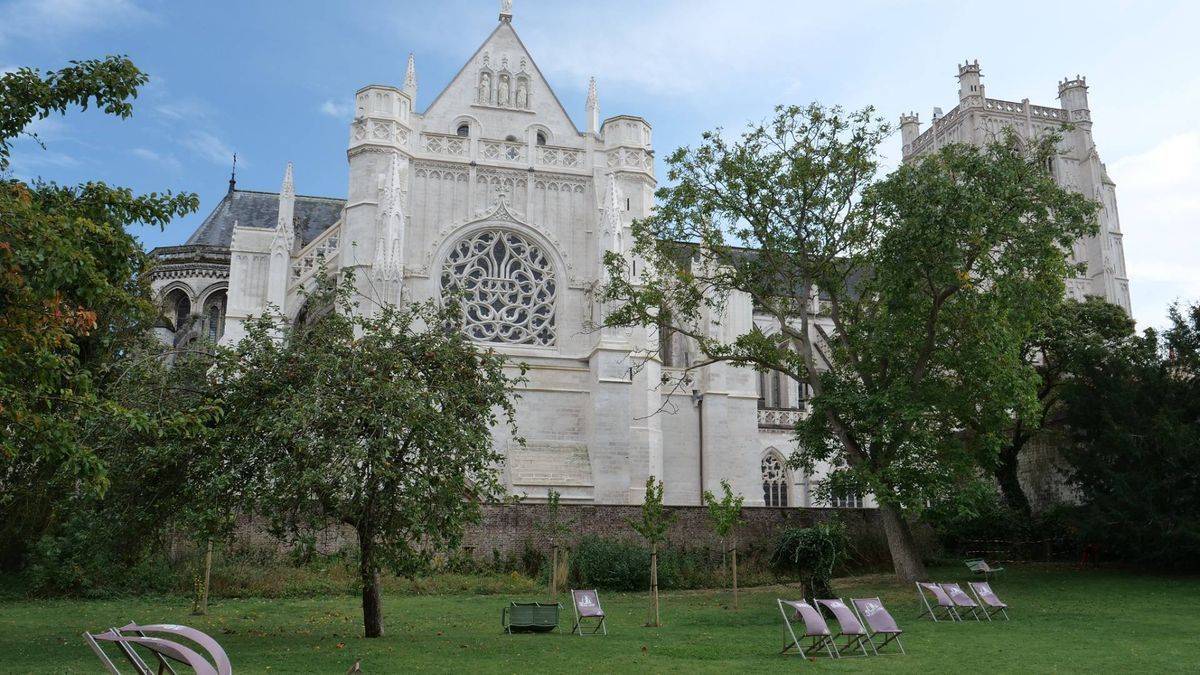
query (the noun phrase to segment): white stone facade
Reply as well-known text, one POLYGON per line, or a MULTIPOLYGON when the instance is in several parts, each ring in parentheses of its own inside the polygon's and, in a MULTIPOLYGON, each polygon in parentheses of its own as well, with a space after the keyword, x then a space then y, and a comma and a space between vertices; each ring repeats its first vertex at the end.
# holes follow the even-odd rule
MULTIPOLYGON (((576 127, 514 31, 510 10, 456 76, 419 114, 416 64, 410 56, 404 86, 370 85, 355 93, 355 117, 349 128, 347 200, 297 195, 290 163, 279 194, 239 190, 231 179, 229 193, 185 245, 155 251, 163 263, 154 282, 166 308, 163 338, 180 344, 204 334, 229 344, 244 336, 243 322, 273 305, 297 321, 309 315, 302 298, 322 262, 331 271, 354 270, 361 295, 383 303, 439 299, 447 286, 462 291, 467 299, 466 331, 474 338, 529 366, 528 384, 520 390, 517 424, 527 444, 520 448, 499 430, 494 441, 506 457, 502 478, 510 491, 538 500, 555 488, 568 502, 630 504, 641 502, 647 476, 663 478, 668 504, 699 504, 703 490, 718 492, 724 479, 752 505, 817 506, 813 478, 785 468, 795 421, 807 413, 803 386, 788 378, 720 364, 692 373, 687 387, 674 387, 693 357, 681 339, 662 347, 656 329, 593 330, 605 312, 592 293, 605 279, 601 261, 606 251, 622 251, 632 220, 649 215, 656 186, 651 125, 639 116, 619 115, 601 121, 595 81, 590 82, 583 130, 576 127), (224 312, 218 323, 188 318, 213 305, 218 297, 224 312)), ((767 317, 755 316, 748 298, 734 296, 722 316, 706 317, 705 326, 731 339, 757 323, 767 332, 778 330, 767 317)), ((930 145, 928 134, 905 138, 906 155, 924 152, 930 145)), ((847 496, 835 506, 871 506, 870 498, 847 496)))

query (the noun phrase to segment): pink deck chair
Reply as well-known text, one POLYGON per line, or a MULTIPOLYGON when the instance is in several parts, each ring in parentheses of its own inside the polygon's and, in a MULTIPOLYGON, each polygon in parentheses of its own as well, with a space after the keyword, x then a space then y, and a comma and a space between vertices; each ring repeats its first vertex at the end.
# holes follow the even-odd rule
POLYGON ((154 672, 133 648, 139 646, 153 653, 160 661, 158 672, 174 672, 167 659, 189 666, 198 675, 219 675, 217 670, 197 652, 181 644, 160 638, 122 635, 113 628, 101 633, 94 634, 86 632, 82 636, 99 658, 109 673, 113 675, 120 675, 120 671, 101 647, 100 642, 115 644, 122 654, 130 663, 136 672, 149 674, 154 672))
POLYGON ((893 640, 899 649, 901 654, 906 654, 899 637, 903 632, 898 626, 894 619, 884 607, 879 597, 860 599, 851 599, 851 604, 857 614, 870 632, 868 643, 876 654, 893 640), (876 637, 882 635, 884 640, 876 645, 876 637))
POLYGON ((935 583, 923 582, 915 582, 921 600, 926 609, 918 615, 918 619, 928 614, 935 622, 939 621, 938 614, 939 609, 945 614, 944 618, 953 621, 959 621, 963 619, 958 615, 954 602, 942 587, 935 583), (936 609, 929 602, 926 592, 932 595, 936 602, 936 609))
POLYGON ((192 642, 199 646, 206 652, 211 662, 215 664, 218 675, 231 675, 232 671, 231 663, 225 651, 217 641, 210 636, 196 629, 186 626, 174 624, 160 624, 138 625, 133 621, 117 630, 124 635, 133 634, 145 638, 147 633, 169 635, 175 638, 183 638, 192 642))
POLYGON ((578 632, 579 636, 594 635, 603 630, 603 635, 607 636, 606 621, 606 616, 599 602, 597 590, 571 590, 571 594, 576 618, 571 634, 578 632), (592 630, 585 633, 583 623, 585 619, 598 619, 598 623, 592 626, 592 630))
POLYGON ((972 598, 956 583, 944 583, 940 585, 954 603, 956 608, 956 612, 961 617, 964 612, 970 612, 973 617, 978 621, 980 620, 979 615, 980 607, 978 603, 972 598))
POLYGON ((844 650, 856 647, 862 651, 863 656, 868 656, 866 645, 868 634, 861 622, 849 607, 840 599, 816 599, 815 603, 818 609, 823 608, 832 614, 838 623, 839 632, 832 636, 833 641, 843 638, 847 639, 846 644, 836 647, 839 654, 844 650))
POLYGON ((803 655, 809 656, 824 648, 831 658, 838 658, 840 654, 824 619, 818 610, 803 600, 791 601, 776 598, 785 623, 785 629, 792 639, 779 653, 784 654, 794 647, 803 655), (792 620, 802 621, 804 625, 804 634, 798 638, 793 628, 792 620), (794 611, 791 617, 784 608, 785 604, 794 611), (801 642, 806 639, 811 641, 807 646, 801 642))
POLYGON ((999 599, 991 588, 989 582, 970 582, 969 586, 979 603, 983 612, 990 621, 996 613, 1002 613, 1006 621, 1010 620, 1006 611, 1008 605, 999 599))

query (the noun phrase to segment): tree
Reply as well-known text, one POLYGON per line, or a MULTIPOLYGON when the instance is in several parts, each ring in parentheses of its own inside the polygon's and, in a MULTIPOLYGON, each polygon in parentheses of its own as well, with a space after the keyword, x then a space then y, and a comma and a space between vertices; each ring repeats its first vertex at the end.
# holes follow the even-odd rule
POLYGON ((353 528, 358 541, 365 635, 372 638, 383 635, 380 574, 383 567, 408 576, 426 568, 434 555, 457 548, 466 525, 479 519, 481 502, 501 494, 495 468, 504 459, 493 443, 492 428, 505 424, 515 434, 512 388, 523 382, 524 365, 515 378, 504 371, 510 367, 502 356, 473 343, 455 327, 459 313, 453 302, 442 308, 434 301, 374 307, 368 313, 355 305, 351 274, 338 283, 327 282, 307 300, 312 306, 333 308, 311 325, 293 325, 273 311, 247 322, 247 336, 227 355, 220 370, 228 412, 223 425, 224 446, 254 511, 268 516, 279 535, 299 536, 335 522, 353 528))
POLYGON ((0 354, 0 520, 4 523, 4 566, 19 564, 27 543, 39 536, 54 519, 54 506, 77 495, 101 495, 109 483, 102 444, 113 436, 93 433, 116 426, 146 431, 151 425, 203 424, 188 411, 172 410, 173 418, 162 418, 156 410, 134 410, 109 394, 109 385, 127 369, 117 361, 137 349, 159 314, 152 301, 147 277, 150 261, 127 227, 138 223, 162 226, 175 217, 195 211, 199 202, 194 194, 153 193, 141 196, 97 181, 74 187, 36 181, 26 182, 8 176, 12 140, 27 133, 28 124, 76 106, 86 109, 91 106, 123 119, 132 115, 132 100, 147 78, 127 58, 114 57, 72 63, 69 67, 43 74, 27 67, 0 75, 0 354))
POLYGON ((646 627, 661 627, 658 585, 658 546, 665 541, 666 534, 670 526, 675 520, 674 516, 665 510, 663 504, 663 481, 655 481, 655 476, 648 476, 646 485, 640 520, 629 520, 631 527, 645 539, 650 548, 651 557, 650 568, 651 597, 646 627))
POLYGON ((1113 353, 1126 347, 1134 334, 1134 322, 1121 308, 1094 296, 1079 302, 1065 298, 1055 306, 1024 342, 1021 349, 1022 361, 1035 369, 1039 379, 1036 392, 1038 405, 1031 410, 1016 413, 1010 433, 1001 446, 992 470, 1009 509, 1027 520, 1031 515, 1030 503, 1020 485, 1018 470, 1021 454, 1029 441, 1041 431, 1061 428, 1061 398, 1064 387, 1080 372, 1111 357, 1113 353))
POLYGON ((710 490, 703 493, 703 500, 707 507, 716 534, 725 541, 730 558, 734 610, 738 610, 737 557, 737 543, 736 528, 745 522, 741 517, 744 497, 740 495, 734 497, 728 480, 721 480, 723 496, 719 502, 710 490))
POLYGON ((576 519, 566 519, 561 515, 560 493, 551 488, 548 493, 545 517, 537 526, 551 543, 552 554, 550 564, 549 586, 548 590, 550 599, 556 598, 567 581, 569 562, 566 541, 572 532, 576 523, 576 519))
POLYGON ((610 252, 605 258, 611 280, 601 294, 614 308, 604 320, 611 326, 656 325, 686 335, 699 353, 690 370, 719 362, 781 372, 809 385, 813 393, 812 414, 798 426, 798 448, 791 463, 804 467, 827 461, 876 496, 897 574, 904 579, 922 578, 925 570, 905 518, 977 468, 977 456, 994 454, 1015 410, 1033 406, 1036 374, 1019 360, 1020 344, 1063 292, 1063 279, 1072 272, 1064 253, 1078 236, 1094 230, 1094 203, 1058 187, 1044 167, 1057 139, 1051 135, 1024 146, 1011 132, 984 147, 948 145, 932 156, 905 165, 876 181, 877 147, 890 131, 869 109, 851 113, 816 105, 778 108, 771 122, 752 126, 737 140, 728 140, 718 131, 705 133, 698 148, 681 148, 667 157, 669 185, 657 191, 657 212, 633 225, 632 261, 610 252), (769 336, 755 324, 738 335, 715 335, 709 327, 734 300, 772 318, 780 331, 769 336))
POLYGON ((1151 329, 1134 341, 1131 348, 1115 351, 1080 370, 1063 389, 1063 405, 1070 442, 1065 449, 1071 483, 1077 488, 1081 504, 1075 512, 1084 542, 1099 544, 1107 556, 1132 563, 1179 570, 1197 570, 1200 557, 1200 466, 1197 462, 1200 433, 1200 302, 1184 310, 1174 306, 1169 314, 1171 325, 1161 334, 1151 329))

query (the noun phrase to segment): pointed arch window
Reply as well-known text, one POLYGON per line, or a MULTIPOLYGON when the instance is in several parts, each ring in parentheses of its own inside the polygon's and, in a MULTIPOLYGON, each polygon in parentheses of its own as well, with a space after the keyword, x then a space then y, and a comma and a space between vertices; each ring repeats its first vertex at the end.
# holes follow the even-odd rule
POLYGON ((763 458, 761 464, 764 504, 773 507, 785 507, 789 505, 789 487, 788 473, 783 458, 773 448, 763 458))

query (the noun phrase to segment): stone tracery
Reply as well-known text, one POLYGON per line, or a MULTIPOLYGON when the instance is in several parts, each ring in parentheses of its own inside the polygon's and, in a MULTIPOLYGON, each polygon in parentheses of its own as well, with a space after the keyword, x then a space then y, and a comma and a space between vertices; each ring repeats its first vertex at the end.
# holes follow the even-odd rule
POLYGON ((471 233, 456 243, 450 251, 443 266, 441 284, 444 299, 456 294, 462 305, 463 327, 469 337, 477 341, 521 345, 549 346, 555 343, 555 304, 557 285, 551 260, 540 247, 523 236, 508 229, 490 228, 471 233))

